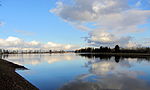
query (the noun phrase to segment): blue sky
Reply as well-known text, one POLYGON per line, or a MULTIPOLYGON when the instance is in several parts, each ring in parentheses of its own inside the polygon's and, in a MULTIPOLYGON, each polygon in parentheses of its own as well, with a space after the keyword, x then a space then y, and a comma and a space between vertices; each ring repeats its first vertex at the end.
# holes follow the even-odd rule
POLYGON ((64 22, 64 21, 55 15, 49 12, 49 10, 55 6, 55 0, 31 0, 4 0, 1 2, 3 5, 0 9, 1 14, 0 15, 0 20, 4 22, 4 27, 3 25, 0 29, 0 37, 2 38, 6 38, 10 36, 14 36, 17 37, 22 38, 29 41, 34 40, 45 42, 50 41, 58 43, 62 43, 69 44, 67 43, 78 44, 82 44, 80 43, 84 41, 80 38, 86 35, 86 33, 82 31, 77 30, 69 24, 64 22), (26 35, 15 32, 17 30, 22 30, 24 31, 33 33, 33 35, 26 35))
MULTIPOLYGON (((1 5, 0 10, 0 20, 2 24, 0 27, 0 39, 7 41, 6 39, 9 37, 13 37, 29 42, 34 41, 32 40, 38 41, 38 43, 46 44, 48 42, 54 42, 54 43, 66 45, 66 44, 77 45, 78 47, 83 46, 89 45, 92 46, 98 46, 102 45, 109 46, 116 44, 124 45, 125 43, 129 44, 129 43, 133 45, 134 47, 136 43, 140 44, 143 43, 142 39, 145 38, 150 38, 149 36, 150 32, 150 19, 149 15, 150 7, 150 1, 148 0, 128 0, 131 2, 127 2, 127 4, 123 4, 122 2, 126 2, 127 0, 110 0, 113 2, 106 2, 103 0, 92 0, 94 1, 87 0, 83 0, 84 4, 83 2, 79 0, 70 0, 70 3, 66 0, 1 0, 2 7, 1 5), (135 23, 131 26, 127 25, 130 21, 130 17, 127 23, 123 22, 122 26, 117 28, 116 29, 117 25, 115 26, 113 21, 114 19, 110 18, 110 14, 111 15, 116 15, 120 17, 116 21, 116 24, 123 21, 123 19, 120 20, 121 17, 126 18, 126 13, 124 16, 124 12, 130 13, 129 14, 129 18, 132 14, 136 16, 136 12, 139 17, 144 17, 136 21, 137 23, 133 22, 135 21, 135 19, 131 21, 131 23, 135 23), (117 7, 112 6, 118 10, 119 11, 114 11, 113 13, 110 7, 114 3, 119 6, 117 7), (95 13, 91 13, 87 6, 88 6, 92 8, 96 8, 93 10, 99 10, 94 12, 95 13), (107 20, 102 20, 100 19, 104 17, 98 17, 102 15, 103 16, 105 15, 107 19, 109 18, 111 19, 107 20), (92 15, 96 13, 96 17, 97 19, 90 17, 90 13, 92 15), (105 3, 104 7, 99 8, 95 6, 101 5, 101 7, 103 3, 105 3), (120 35, 114 35, 117 31, 120 35), (125 37, 125 39, 129 42, 123 42, 125 37), (135 30, 136 31, 128 30, 130 28, 135 30), (113 23, 107 24, 109 23, 105 21, 113 22, 113 23), (139 28, 143 28, 145 29, 143 30, 139 30, 139 28), (138 12, 135 10, 140 10, 140 13, 138 12), (107 13, 103 15, 101 12, 107 13), (129 37, 133 37, 132 41, 129 37), (73 14, 78 14, 74 17, 73 14), (100 4, 95 4, 95 2, 97 2, 100 4), (59 11, 59 6, 61 9, 61 11, 59 11), (88 12, 89 13, 84 13, 84 11, 88 12), (121 12, 119 9, 117 8, 121 8, 121 12), (83 14, 86 17, 82 17, 83 14), (81 5, 80 9, 78 7, 81 5), (145 10, 149 12, 144 12, 145 10), (75 2, 75 4, 73 3, 71 2, 75 2), (129 26, 129 28, 124 27, 128 27, 129 26), (55 4, 58 3, 60 4, 55 4), (71 10, 73 11, 68 11, 71 10), (117 29, 120 28, 122 29, 117 29), (81 38, 84 37, 86 38, 81 38)), ((11 47, 11 45, 7 45, 7 47, 11 47)), ((3 45, 0 47, 4 47, 3 45)))

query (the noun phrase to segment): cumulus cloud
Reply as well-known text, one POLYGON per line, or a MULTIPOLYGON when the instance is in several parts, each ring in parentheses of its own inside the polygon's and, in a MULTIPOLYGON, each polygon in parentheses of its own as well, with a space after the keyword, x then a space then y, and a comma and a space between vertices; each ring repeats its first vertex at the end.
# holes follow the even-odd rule
POLYGON ((79 46, 75 45, 65 44, 60 44, 52 42, 43 43, 36 41, 31 41, 27 42, 29 41, 24 41, 24 40, 17 37, 13 37, 11 36, 5 39, 0 39, 0 48, 11 49, 20 49, 25 50, 34 49, 32 50, 37 49, 45 49, 60 50, 72 50, 77 48, 79 46))
POLYGON ((97 19, 98 19, 103 15, 111 13, 120 12, 123 10, 125 10, 129 8, 126 2, 128 1, 126 0, 98 0, 74 0, 75 4, 71 5, 66 5, 65 3, 61 2, 57 2, 57 7, 49 11, 54 13, 56 14, 65 20, 68 21, 90 22, 97 21, 97 19))
POLYGON ((89 33, 89 37, 86 37, 85 40, 88 41, 89 44, 94 46, 105 45, 110 46, 114 46, 116 44, 120 44, 121 46, 125 46, 126 44, 130 42, 131 44, 130 40, 133 38, 128 36, 129 37, 122 37, 116 36, 110 33, 102 31, 101 32, 99 31, 93 31, 95 32, 91 32, 89 33))
MULTIPOLYGON (((70 4, 68 4, 64 2, 58 2, 57 1, 56 8, 50 10, 50 12, 54 13, 65 21, 75 26, 76 28, 84 30, 89 31, 88 42, 89 43, 91 44, 94 43, 98 45, 100 44, 105 45, 103 44, 108 45, 111 43, 118 44, 126 46, 130 46, 128 44, 132 42, 131 36, 129 36, 127 35, 131 33, 136 34, 137 32, 141 32, 145 30, 144 28, 138 28, 139 25, 147 24, 148 23, 148 19, 150 19, 150 10, 145 10, 134 8, 128 5, 128 0, 73 0, 74 3, 70 4), (97 28, 91 28, 87 25, 85 25, 90 23, 92 23, 92 27, 93 26, 97 28)), ((136 3, 137 5, 140 1, 136 3)))

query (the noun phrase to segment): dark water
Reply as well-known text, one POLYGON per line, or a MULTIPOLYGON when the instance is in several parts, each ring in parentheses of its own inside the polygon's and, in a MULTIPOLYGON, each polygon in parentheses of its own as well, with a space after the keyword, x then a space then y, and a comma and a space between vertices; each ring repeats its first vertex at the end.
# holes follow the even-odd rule
POLYGON ((80 55, 74 54, 55 54, 29 55, 26 54, 22 55, 8 55, 2 57, 6 59, 17 64, 19 64, 23 65, 29 69, 31 70, 20 71, 22 70, 17 71, 18 73, 30 82, 41 90, 58 90, 56 89, 65 90, 98 90, 102 89, 103 90, 150 90, 150 58, 148 57, 126 57, 110 56, 90 55, 84 54, 80 55))

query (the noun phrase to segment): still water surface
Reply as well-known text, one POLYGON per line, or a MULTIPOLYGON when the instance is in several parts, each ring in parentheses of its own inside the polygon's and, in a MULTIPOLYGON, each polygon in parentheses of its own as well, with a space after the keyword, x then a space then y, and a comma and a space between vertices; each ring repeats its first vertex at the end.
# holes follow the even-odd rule
POLYGON ((148 57, 141 58, 121 57, 108 56, 88 55, 84 54, 82 55, 70 53, 66 54, 33 54, 27 55, 29 54, 7 55, 6 55, 2 57, 7 60, 24 66, 28 68, 29 70, 20 71, 15 71, 18 73, 34 85, 41 90, 59 90, 57 89, 64 90, 97 90, 104 89, 109 90, 107 89, 122 90, 150 90, 150 58, 148 57))

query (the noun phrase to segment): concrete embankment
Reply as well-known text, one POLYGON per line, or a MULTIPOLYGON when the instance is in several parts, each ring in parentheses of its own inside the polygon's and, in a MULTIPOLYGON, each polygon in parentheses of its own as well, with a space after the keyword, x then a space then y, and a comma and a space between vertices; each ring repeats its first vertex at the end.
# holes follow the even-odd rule
POLYGON ((18 65, 11 62, 5 61, 7 60, 0 59, 0 90, 38 90, 38 88, 37 88, 31 84, 31 83, 26 80, 21 76, 14 71, 17 69, 28 69, 23 66, 18 65))

